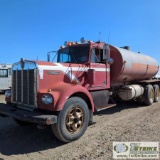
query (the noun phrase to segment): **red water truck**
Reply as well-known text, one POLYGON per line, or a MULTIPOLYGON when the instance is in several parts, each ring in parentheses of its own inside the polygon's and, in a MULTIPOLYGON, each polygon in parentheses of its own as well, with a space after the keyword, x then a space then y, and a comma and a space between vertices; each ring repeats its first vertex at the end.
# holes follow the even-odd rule
POLYGON ((0 114, 3 116, 9 116, 14 118, 20 124, 29 123, 36 123, 40 127, 47 125, 51 125, 54 134, 60 141, 69 142, 76 140, 82 136, 86 130, 88 125, 93 123, 93 112, 115 106, 114 98, 126 101, 139 101, 149 106, 153 103, 159 101, 159 97, 160 91, 159 87, 160 83, 159 79, 154 78, 159 69, 158 63, 155 59, 143 54, 130 51, 129 47, 117 47, 101 42, 86 41, 82 38, 80 42, 66 42, 58 51, 56 56, 57 60, 56 62, 42 61, 34 61, 21 59, 18 63, 13 64, 12 69, 12 89, 5 92, 7 104, 0 104, 0 114))

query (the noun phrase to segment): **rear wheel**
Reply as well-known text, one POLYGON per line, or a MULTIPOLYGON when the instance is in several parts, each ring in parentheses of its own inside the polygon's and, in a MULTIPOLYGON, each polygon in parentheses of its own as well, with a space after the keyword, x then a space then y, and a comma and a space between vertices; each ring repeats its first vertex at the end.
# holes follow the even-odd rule
POLYGON ((153 104, 154 100, 154 90, 152 85, 148 85, 145 87, 144 96, 144 103, 149 106, 153 104))
POLYGON ((160 90, 158 85, 153 85, 154 91, 154 102, 158 102, 160 99, 160 90))
POLYGON ((76 140, 82 136, 86 130, 89 122, 89 110, 87 105, 85 101, 82 99, 78 97, 73 97, 69 99, 68 99, 64 107, 59 113, 57 116, 57 123, 52 125, 52 130, 55 136, 60 140, 66 142, 70 142, 76 140))

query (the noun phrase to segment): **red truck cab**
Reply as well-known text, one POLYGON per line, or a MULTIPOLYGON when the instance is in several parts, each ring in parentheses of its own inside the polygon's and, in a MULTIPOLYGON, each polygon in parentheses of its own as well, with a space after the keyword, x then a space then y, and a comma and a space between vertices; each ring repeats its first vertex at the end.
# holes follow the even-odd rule
POLYGON ((35 123, 42 125, 50 125, 55 136, 62 141, 67 142, 73 141, 81 137, 86 130, 89 123, 93 123, 93 112, 117 105, 113 102, 113 98, 118 98, 125 101, 134 100, 138 100, 143 101, 146 105, 150 105, 154 102, 158 102, 159 100, 160 91, 159 87, 160 83, 160 79, 152 79, 158 71, 159 67, 157 61, 150 57, 142 54, 132 52, 128 49, 115 47, 102 42, 94 42, 82 40, 81 42, 66 42, 65 46, 61 46, 56 55, 57 61, 52 62, 42 61, 33 61, 21 59, 18 63, 13 64, 12 69, 12 86, 11 91, 6 91, 6 101, 12 103, 8 105, 2 104, 0 106, 0 114, 10 116, 20 122, 23 121, 35 123))
POLYGON ((109 93, 108 89, 110 88, 110 64, 112 61, 109 56, 109 48, 104 48, 105 43, 99 42, 96 43, 90 41, 82 43, 74 42, 76 43, 69 42, 57 52, 57 62, 33 61, 23 60, 22 58, 20 62, 13 64, 12 71, 12 86, 11 93, 7 90, 6 96, 6 100, 12 104, 8 109, 12 110, 14 105, 14 112, 5 111, 1 114, 5 114, 21 121, 27 121, 42 124, 51 124, 53 132, 60 140, 67 142, 75 140, 82 136, 86 129, 89 123, 93 121, 92 117, 95 109, 100 109, 108 105, 109 97, 109 93))

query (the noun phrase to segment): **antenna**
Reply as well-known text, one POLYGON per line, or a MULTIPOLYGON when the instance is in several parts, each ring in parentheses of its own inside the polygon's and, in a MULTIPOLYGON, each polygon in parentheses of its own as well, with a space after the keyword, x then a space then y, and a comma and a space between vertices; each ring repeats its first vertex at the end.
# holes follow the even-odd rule
POLYGON ((99 32, 99 43, 101 39, 101 32, 99 32))
POLYGON ((108 41, 108 45, 109 43, 111 30, 109 30, 108 41))
MULTIPOLYGON (((107 27, 105 27, 99 31, 99 43, 101 41, 101 37, 102 31, 106 30, 107 27)), ((111 31, 110 29, 109 31, 108 40, 108 45, 109 43, 111 31)))

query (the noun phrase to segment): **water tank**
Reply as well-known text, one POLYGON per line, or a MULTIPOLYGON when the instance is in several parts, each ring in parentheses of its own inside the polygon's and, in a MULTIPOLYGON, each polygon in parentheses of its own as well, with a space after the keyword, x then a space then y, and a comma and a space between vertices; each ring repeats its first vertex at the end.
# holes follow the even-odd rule
POLYGON ((116 47, 114 46, 110 46, 110 57, 114 59, 114 63, 111 66, 111 85, 116 85, 122 83, 128 83, 132 81, 138 81, 152 78, 153 77, 156 75, 159 69, 158 62, 154 59, 153 58, 143 54, 139 53, 132 52, 132 51, 121 48, 116 47))

